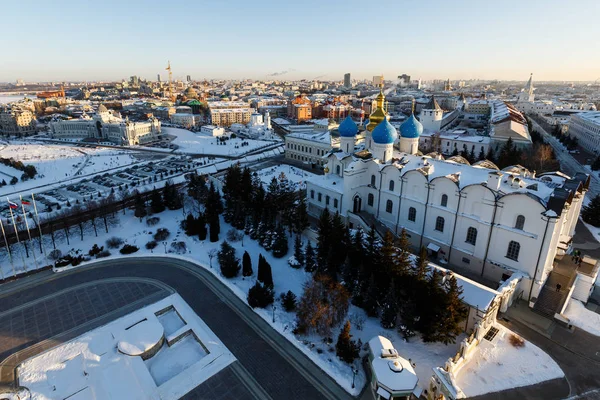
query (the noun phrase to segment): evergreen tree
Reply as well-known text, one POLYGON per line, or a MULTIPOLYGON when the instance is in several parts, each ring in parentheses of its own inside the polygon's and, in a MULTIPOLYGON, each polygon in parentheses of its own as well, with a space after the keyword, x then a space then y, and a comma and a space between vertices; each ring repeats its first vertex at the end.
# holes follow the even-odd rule
POLYGON ((220 265, 220 269, 223 276, 227 278, 232 278, 237 276, 240 269, 240 265, 239 260, 236 256, 235 250, 226 240, 222 242, 220 251, 218 253, 217 257, 220 265))
POLYGON ((135 208, 134 215, 140 219, 147 215, 147 210, 145 202, 140 193, 136 191, 134 204, 135 208))
POLYGON ((513 142, 512 138, 509 138, 505 143, 501 149, 500 154, 498 158, 498 166, 501 168, 505 168, 505 167, 518 164, 520 156, 518 151, 513 142))
MULTIPOLYGON (((204 213, 200 213, 196 221, 197 228, 198 232, 198 236, 200 241, 206 240, 207 234, 206 221, 204 213)), ((217 241, 218 239, 218 234, 217 236, 217 241)))
POLYGON ((471 149, 471 150, 468 155, 467 160, 472 164, 476 162, 477 160, 475 153, 474 146, 471 149))
POLYGON ((351 339, 352 335, 350 334, 351 326, 350 321, 346 321, 338 337, 336 345, 336 355, 343 361, 351 365, 355 359, 359 357, 359 353, 361 345, 355 341, 351 339))
POLYGON ((245 277, 251 276, 253 273, 251 258, 248 252, 246 250, 243 255, 242 262, 243 266, 242 271, 242 275, 245 277))
POLYGON ((305 251, 305 271, 311 273, 315 271, 316 269, 316 262, 314 249, 309 241, 307 244, 305 251))
POLYGON ((418 280, 425 280, 426 278, 428 266, 428 261, 427 250, 425 246, 422 246, 416 261, 415 268, 415 278, 418 280))
POLYGON ((299 265, 299 268, 303 268, 305 265, 305 260, 301 237, 300 234, 296 234, 295 240, 294 243, 294 256, 299 265))
POLYGON ((296 308, 296 304, 297 298, 295 294, 291 291, 289 291, 284 294, 282 294, 281 298, 281 302, 283 307, 285 311, 290 312, 295 310, 296 308))
POLYGON ((410 242, 406 230, 402 229, 398 242, 398 248, 395 261, 396 275, 403 276, 407 275, 412 266, 412 255, 410 252, 410 242))
POLYGON ((363 307, 369 317, 377 317, 379 313, 379 302, 380 292, 377 286, 375 279, 373 275, 371 275, 369 283, 366 287, 366 292, 363 296, 364 300, 363 303, 363 307))
POLYGON ((441 310, 438 322, 438 328, 434 335, 430 338, 432 341, 441 342, 445 344, 455 343, 456 337, 462 333, 463 329, 462 323, 468 315, 468 311, 461 299, 462 290, 459 286, 455 277, 451 276, 445 282, 446 290, 444 291, 443 302, 439 308, 441 310))
POLYGON ((329 256, 332 225, 331 216, 329 210, 325 208, 320 217, 318 224, 317 255, 317 267, 320 271, 326 268, 327 261, 329 256))
POLYGON ((453 156, 457 156, 459 155, 459 151, 458 150, 456 146, 451 154, 453 156))
POLYGON ((220 225, 219 218, 217 217, 211 221, 209 225, 210 231, 210 242, 217 242, 219 239, 220 225))
POLYGON ((304 196, 300 196, 299 202, 295 210, 294 216, 295 216, 294 222, 293 224, 295 234, 301 234, 309 225, 308 213, 307 208, 306 199, 304 196))
POLYGON ((480 161, 485 160, 486 156, 485 152, 484 151, 483 147, 482 146, 481 150, 478 155, 477 160, 478 161, 480 161))
POLYGON ((600 156, 598 156, 594 161, 591 166, 591 169, 594 171, 600 170, 600 156))
POLYGON ((492 148, 492 146, 489 146, 488 150, 486 154, 485 159, 494 163, 496 162, 495 154, 492 148))
POLYGON ((163 199, 159 191, 155 189, 155 190, 152 191, 150 198, 151 198, 150 202, 150 206, 152 213, 159 213, 165 210, 165 206, 163 202, 163 199))
POLYGON ((274 302, 274 292, 271 286, 266 285, 261 283, 257 281, 254 286, 249 289, 247 300, 250 307, 254 308, 258 307, 263 309, 274 302))
POLYGON ((590 203, 582 208, 581 216, 584 221, 596 227, 600 227, 600 195, 596 195, 590 202, 590 203))
POLYGON ((277 258, 281 258, 285 256, 288 252, 288 241, 286 233, 281 225, 278 225, 275 232, 275 238, 274 243, 272 248, 273 252, 273 256, 277 258))
POLYGON ((380 318, 380 322, 382 327, 386 329, 392 329, 396 327, 398 312, 398 305, 394 291, 395 291, 394 285, 391 284, 387 294, 384 299, 382 303, 380 318))
POLYGON ((259 255, 258 274, 258 280, 264 284, 269 287, 273 287, 273 282, 271 266, 267 261, 262 255, 259 255))
POLYGON ((191 214, 191 213, 187 215, 185 222, 185 231, 186 235, 191 236, 199 235, 198 234, 198 226, 196 218, 191 214))

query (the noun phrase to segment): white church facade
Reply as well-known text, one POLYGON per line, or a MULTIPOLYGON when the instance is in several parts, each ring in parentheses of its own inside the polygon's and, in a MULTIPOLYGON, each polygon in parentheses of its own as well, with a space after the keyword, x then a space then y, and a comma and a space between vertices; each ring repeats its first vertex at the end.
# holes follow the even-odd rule
POLYGON ((340 147, 324 155, 326 175, 307 180, 307 201, 310 213, 318 217, 324 208, 340 213, 351 226, 367 229, 373 224, 380 233, 389 230, 398 235, 405 228, 415 250, 425 245, 433 262, 475 274, 494 282, 504 281, 517 271, 524 274, 522 289, 524 298, 534 302, 553 267, 554 256, 568 249, 589 183, 589 176, 582 173, 571 178, 559 172, 538 176, 517 165, 501 171, 490 161, 481 161, 471 166, 459 156, 445 160, 439 155, 417 156, 419 138, 424 127, 412 114, 400 127, 400 136, 387 119, 376 115, 376 110, 367 126, 369 140, 365 150, 353 152, 358 129, 349 117, 340 126, 340 147))

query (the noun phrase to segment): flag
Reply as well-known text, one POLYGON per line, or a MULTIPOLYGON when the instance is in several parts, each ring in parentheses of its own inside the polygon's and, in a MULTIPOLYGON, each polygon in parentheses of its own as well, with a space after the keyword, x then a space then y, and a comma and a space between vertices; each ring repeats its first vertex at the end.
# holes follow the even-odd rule
POLYGON ((18 205, 17 204, 12 202, 9 200, 8 199, 8 204, 11 210, 12 209, 17 209, 18 207, 18 205))
POLYGON ((21 200, 21 203, 24 205, 31 205, 31 203, 29 201, 25 200, 21 200))

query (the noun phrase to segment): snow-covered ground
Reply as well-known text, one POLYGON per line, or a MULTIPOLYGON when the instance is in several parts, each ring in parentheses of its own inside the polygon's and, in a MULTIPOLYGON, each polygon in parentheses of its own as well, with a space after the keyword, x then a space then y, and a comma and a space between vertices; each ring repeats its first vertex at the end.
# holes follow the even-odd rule
POLYGON ((294 190, 306 189, 306 179, 315 176, 315 174, 311 173, 290 165, 279 165, 266 168, 257 171, 258 175, 263 183, 267 186, 270 184, 273 178, 279 179, 284 176, 287 180, 293 184, 294 190))
POLYGON ((539 348, 526 340, 523 347, 515 347, 508 340, 514 333, 501 325, 497 324, 499 332, 492 342, 484 339, 472 355, 470 360, 463 366, 456 378, 456 383, 467 397, 519 387, 531 385, 548 380, 559 378, 564 376, 563 372, 554 360, 539 348))
POLYGON ((19 178, 24 173, 11 167, 0 164, 0 182, 3 178, 8 184, 13 176, 18 177, 19 181, 15 186, 9 184, 0 189, 0 196, 6 194, 41 186, 59 183, 74 177, 100 172, 109 169, 133 164, 139 161, 133 152, 108 149, 101 149, 79 148, 67 145, 39 144, 34 144, 27 142, 13 142, 7 145, 0 145, 0 157, 7 158, 13 158, 26 164, 34 165, 37 171, 36 178, 23 182, 19 178))
MULTIPOLYGON (((119 215, 119 220, 116 226, 109 227, 109 233, 105 235, 103 225, 98 230, 98 237, 94 236, 93 230, 88 225, 83 241, 81 241, 76 227, 72 228, 70 247, 66 243, 63 232, 56 231, 55 236, 57 245, 64 253, 72 249, 80 249, 85 253, 96 243, 101 246, 110 237, 117 236, 141 249, 132 256, 153 255, 164 255, 165 249, 161 243, 153 250, 145 250, 145 244, 152 240, 152 236, 158 228, 168 228, 171 234, 167 241, 167 250, 170 251, 170 242, 186 242, 187 254, 172 255, 195 262, 206 268, 227 285, 241 300, 246 301, 248 290, 255 282, 255 275, 248 278, 240 276, 233 279, 227 279, 221 276, 216 258, 212 259, 212 269, 208 253, 212 249, 218 249, 230 226, 221 219, 221 233, 219 242, 200 241, 195 237, 188 237, 181 230, 180 225, 183 215, 181 210, 164 212, 156 215, 161 220, 156 226, 148 227, 145 222, 133 217, 131 210, 127 210, 126 215, 119 215)), ((421 387, 427 388, 434 367, 443 366, 447 359, 454 356, 464 335, 459 337, 456 344, 425 343, 416 337, 407 342, 394 330, 387 330, 382 328, 378 319, 368 317, 362 309, 350 305, 348 317, 352 323, 352 334, 354 339, 361 339, 364 345, 374 336, 380 335, 389 338, 400 355, 416 364, 415 370, 421 387)), ((356 378, 356 386, 352 390, 352 371, 350 366, 337 358, 335 354, 335 343, 341 327, 337 327, 330 333, 334 343, 327 343, 317 335, 297 336, 292 333, 296 314, 284 311, 280 303, 275 303, 275 322, 273 322, 273 308, 253 310, 309 357, 351 394, 358 395, 366 382, 366 377, 361 367, 356 378)), ((287 259, 293 252, 293 240, 289 237, 289 253, 281 259, 275 258, 255 241, 246 236, 243 241, 231 243, 236 249, 237 255, 241 260, 244 251, 248 251, 251 257, 255 274, 259 254, 263 254, 272 267, 276 300, 283 293, 290 290, 301 298, 303 283, 312 277, 306 271, 291 268, 287 263, 287 259)), ((512 384, 510 379, 519 381, 505 370, 506 385, 500 389, 502 382, 498 382, 488 391, 507 389, 512 384)), ((0 265, 6 274, 12 274, 6 255, 3 251, 0 255, 0 265)), ((13 246, 16 269, 22 269, 19 248, 13 246)), ((117 250, 110 250, 112 254, 109 258, 122 258, 117 250)), ((46 248, 51 249, 51 238, 45 238, 46 248)), ((29 268, 33 268, 33 259, 27 259, 29 268)), ((485 358, 478 362, 485 368, 485 358)), ((186 209, 190 209, 192 205, 186 205, 186 209)), ((492 358, 491 363, 497 362, 492 358)))
POLYGON ((571 298, 564 314, 569 319, 571 324, 592 334, 600 337, 600 314, 587 309, 581 301, 571 298))
POLYGON ((162 133, 177 136, 172 143, 180 147, 176 151, 179 153, 202 154, 207 154, 231 156, 238 156, 257 149, 268 146, 273 144, 273 142, 248 139, 244 139, 236 138, 228 140, 225 145, 221 145, 217 138, 200 133, 195 133, 185 129, 169 127, 162 127, 162 133), (242 142, 248 143, 248 146, 241 146, 242 142))
MULTIPOLYGON (((177 399, 197 386, 233 362, 235 358, 211 330, 176 293, 165 299, 136 311, 24 362, 18 369, 19 384, 30 390, 32 400, 64 398, 75 399, 109 398, 118 399, 177 399), (144 361, 139 356, 128 356, 117 350, 117 343, 124 340, 143 342, 148 338, 144 336, 145 328, 134 331, 135 327, 142 324, 153 324, 164 331, 165 342, 155 355, 144 361), (181 316, 186 323, 170 335, 166 334, 167 328, 157 316, 166 309, 173 307, 181 316)), ((159 343, 162 334, 148 343, 149 348, 159 343)))

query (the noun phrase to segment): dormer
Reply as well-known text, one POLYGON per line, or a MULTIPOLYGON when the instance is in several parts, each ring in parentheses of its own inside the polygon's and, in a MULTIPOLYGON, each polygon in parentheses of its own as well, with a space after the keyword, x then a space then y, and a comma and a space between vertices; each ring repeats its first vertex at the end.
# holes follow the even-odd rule
POLYGON ((498 191, 499 190, 502 178, 503 175, 499 172, 497 171, 493 171, 488 173, 488 177, 486 183, 487 187, 494 191, 498 191))

